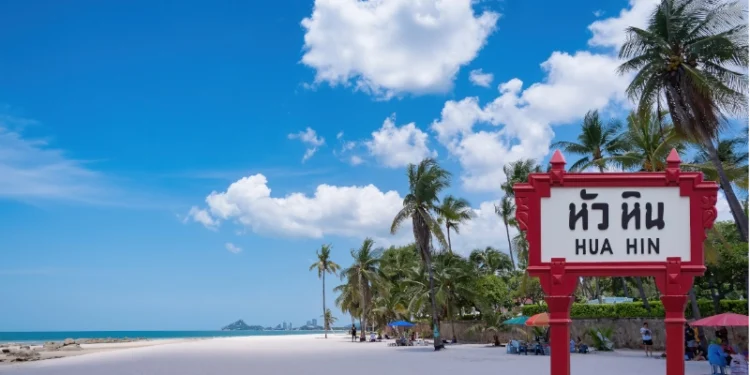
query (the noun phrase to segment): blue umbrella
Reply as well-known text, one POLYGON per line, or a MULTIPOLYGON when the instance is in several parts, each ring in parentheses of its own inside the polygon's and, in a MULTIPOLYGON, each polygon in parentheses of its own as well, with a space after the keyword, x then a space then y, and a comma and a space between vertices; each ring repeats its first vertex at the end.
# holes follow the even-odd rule
POLYGON ((528 319, 528 317, 523 315, 504 321, 503 324, 508 325, 525 325, 525 323, 528 319))
POLYGON ((415 324, 405 321, 395 321, 388 324, 388 325, 392 327, 407 327, 407 328, 415 326, 413 325, 415 324))

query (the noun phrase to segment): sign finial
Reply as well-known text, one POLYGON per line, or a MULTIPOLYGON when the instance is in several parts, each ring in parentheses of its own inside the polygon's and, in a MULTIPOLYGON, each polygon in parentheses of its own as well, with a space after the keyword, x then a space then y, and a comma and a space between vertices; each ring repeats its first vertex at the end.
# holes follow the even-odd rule
POLYGON ((678 153, 675 148, 673 148, 668 156, 666 160, 667 160, 668 167, 673 168, 679 168, 681 161, 680 157, 678 153))
POLYGON ((552 170, 564 170, 564 165, 565 167, 566 162, 562 154, 559 149, 557 149, 550 160, 550 164, 552 165, 552 170))

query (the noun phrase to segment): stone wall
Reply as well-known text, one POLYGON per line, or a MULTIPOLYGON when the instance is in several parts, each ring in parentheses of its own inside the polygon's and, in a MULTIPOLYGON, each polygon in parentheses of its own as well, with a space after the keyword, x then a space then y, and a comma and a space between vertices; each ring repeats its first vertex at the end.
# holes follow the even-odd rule
MULTIPOLYGON (((616 348, 625 348, 638 349, 642 348, 640 330, 645 321, 651 327, 655 350, 663 350, 665 343, 665 335, 663 319, 640 319, 632 318, 630 319, 574 319, 571 328, 571 336, 576 337, 581 336, 585 342, 591 343, 591 339, 585 334, 592 328, 610 328, 614 330, 612 340, 616 348)), ((488 343, 492 341, 492 333, 488 333, 481 337, 477 334, 468 331, 477 322, 454 321, 455 333, 459 342, 472 343, 488 343)), ((508 331, 497 333, 501 342, 506 342, 513 338, 524 339, 527 331, 530 338, 534 338, 532 328, 517 326, 508 331)), ((740 339, 748 337, 748 327, 735 327, 734 329, 728 328, 731 341, 736 342, 740 339)), ((441 322, 441 333, 444 339, 450 339, 453 333, 451 322, 441 322)), ((709 341, 715 337, 713 328, 706 328, 705 332, 709 341)), ((422 332, 429 333, 429 326, 421 327, 422 332)))

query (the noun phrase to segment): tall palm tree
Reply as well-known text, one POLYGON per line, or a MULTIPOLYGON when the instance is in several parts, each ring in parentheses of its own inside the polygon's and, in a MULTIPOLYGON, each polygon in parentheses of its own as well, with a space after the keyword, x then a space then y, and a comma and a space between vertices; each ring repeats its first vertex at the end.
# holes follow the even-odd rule
MULTIPOLYGON (((732 185, 748 191, 748 157, 747 146, 748 140, 747 133, 743 136, 721 139, 718 143, 717 154, 732 185)), ((704 148, 699 148, 695 159, 689 164, 684 164, 686 169, 699 171, 703 173, 706 179, 719 182, 719 177, 715 167, 711 161, 710 157, 704 148)), ((723 191, 724 186, 721 186, 723 191)))
POLYGON ((511 238, 509 232, 509 225, 515 222, 514 217, 515 210, 515 206, 512 201, 510 197, 506 195, 502 200, 500 205, 495 205, 495 213, 502 218, 505 226, 506 231, 506 235, 508 243, 508 252, 510 256, 512 268, 513 270, 517 269, 513 255, 513 247, 511 243, 511 238))
POLYGON ((435 298, 433 269, 432 264, 432 241, 433 235, 442 244, 447 245, 440 226, 434 216, 439 210, 440 201, 439 196, 441 192, 449 186, 451 174, 439 166, 434 159, 428 158, 421 161, 418 165, 410 164, 407 168, 407 174, 409 186, 409 191, 404 199, 402 209, 396 214, 390 229, 392 235, 397 232, 401 224, 410 219, 417 248, 428 273, 431 304, 434 341, 435 351, 445 347, 440 336, 438 314, 438 306, 435 298))
POLYGON ((530 173, 535 173, 542 172, 542 167, 532 159, 522 159, 509 163, 503 167, 504 174, 506 175, 506 183, 501 184, 501 188, 504 192, 506 196, 514 197, 513 185, 517 183, 524 183, 528 181, 528 177, 530 173))
POLYGON ((334 288, 334 292, 340 293, 335 300, 335 304, 339 307, 342 312, 347 313, 352 317, 352 324, 355 324, 355 316, 361 316, 361 306, 360 308, 361 299, 359 291, 360 290, 359 286, 355 281, 347 280, 347 282, 334 288))
POLYGON ((598 111, 594 110, 586 113, 577 142, 560 141, 553 143, 551 147, 556 148, 561 148, 564 152, 583 156, 569 167, 570 171, 581 171, 593 167, 597 168, 600 172, 604 172, 609 163, 607 162, 609 156, 620 154, 625 151, 625 143, 621 141, 620 131, 621 125, 617 122, 611 122, 605 125, 600 118, 598 111))
POLYGON ((650 18, 646 28, 628 27, 627 32, 628 38, 621 48, 619 54, 620 58, 627 59, 618 69, 620 74, 636 73, 627 90, 628 96, 639 101, 639 108, 643 110, 661 102, 662 95, 666 100, 671 119, 679 133, 702 144, 715 167, 743 242, 748 242, 748 218, 743 213, 741 204, 731 187, 731 183, 721 162, 715 143, 720 129, 726 122, 726 114, 747 116, 748 77, 741 69, 748 66, 748 27, 746 19, 747 10, 738 2, 721 2, 710 0, 662 0, 650 18))
MULTIPOLYGON (((318 277, 322 279, 323 289, 323 311, 325 316, 326 310, 326 300, 325 273, 336 275, 341 267, 330 259, 330 254, 332 245, 328 244, 324 244, 316 253, 318 259, 310 266, 309 270, 317 269, 318 277)), ((327 340, 327 329, 326 327, 324 335, 327 340)))
POLYGON ((357 286, 360 299, 359 303, 360 321, 361 325, 360 334, 360 341, 366 341, 366 337, 367 317, 370 312, 369 307, 369 303, 372 299, 372 290, 379 285, 380 277, 379 265, 381 252, 373 248, 375 242, 371 239, 366 237, 359 249, 352 249, 351 254, 354 260, 352 265, 341 272, 342 277, 345 277, 349 282, 357 286))
POLYGON ((441 204, 437 207, 438 219, 438 223, 445 225, 448 249, 452 254, 450 235, 451 228, 457 234, 459 234, 459 225, 473 218, 475 215, 468 201, 464 199, 448 195, 443 199, 441 204))
POLYGON ((469 261, 474 267, 477 273, 484 275, 490 275, 507 276, 513 269, 509 256, 491 247, 487 247, 484 249, 476 249, 471 252, 469 256, 469 261))

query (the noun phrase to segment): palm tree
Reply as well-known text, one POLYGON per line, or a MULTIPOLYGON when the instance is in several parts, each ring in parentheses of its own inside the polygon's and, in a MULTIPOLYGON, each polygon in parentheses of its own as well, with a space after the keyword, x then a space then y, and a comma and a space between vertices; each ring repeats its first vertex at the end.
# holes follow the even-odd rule
MULTIPOLYGON (((748 170, 747 133, 743 136, 721 139, 718 144, 717 153, 726 173, 732 184, 744 190, 748 190, 748 170)), ((719 182, 719 177, 715 167, 711 161, 710 154, 703 148, 698 148, 696 157, 691 164, 682 164, 686 169, 699 171, 703 173, 706 179, 719 182)))
POLYGON ((355 316, 361 316, 361 306, 360 308, 361 299, 359 291, 359 285, 354 281, 347 280, 349 281, 334 288, 335 292, 339 293, 335 301, 336 304, 342 312, 347 313, 352 317, 352 325, 355 321, 355 316))
POLYGON ((739 2, 719 2, 711 0, 662 0, 650 18, 646 30, 631 26, 626 30, 628 37, 619 52, 620 58, 627 59, 618 69, 620 74, 636 73, 627 90, 628 95, 639 102, 640 111, 649 108, 655 103, 659 106, 663 94, 672 120, 679 133, 702 144, 715 168, 743 241, 748 242, 748 218, 743 213, 741 204, 731 187, 731 183, 721 162, 715 143, 720 129, 726 122, 726 114, 746 116, 748 101, 747 97, 748 87, 747 75, 737 67, 748 67, 748 25, 745 19, 747 12, 739 2))
POLYGON ((367 317, 370 312, 368 304, 372 299, 372 288, 379 286, 380 276, 379 265, 381 251, 373 249, 374 241, 367 237, 363 242, 359 249, 352 249, 351 254, 354 260, 352 265, 341 272, 342 277, 346 278, 348 282, 358 287, 359 301, 360 322, 361 324, 360 341, 366 341, 366 337, 367 317))
POLYGON ((664 171, 666 167, 666 159, 673 148, 680 152, 686 148, 682 138, 671 124, 664 124, 660 122, 661 117, 650 111, 630 112, 627 121, 627 126, 622 136, 622 140, 625 144, 628 151, 622 154, 608 157, 607 161, 618 165, 624 169, 653 172, 664 171))
POLYGON ((513 270, 517 269, 513 255, 513 248, 511 244, 511 238, 509 232, 509 225, 515 222, 514 218, 515 206, 509 197, 506 195, 502 200, 500 205, 495 205, 495 213, 502 218, 505 226, 506 231, 506 235, 508 242, 508 252, 510 256, 512 268, 513 270))
POLYGON ((429 276, 430 297, 432 306, 432 319, 435 351, 444 347, 439 331, 438 308, 434 290, 434 278, 431 258, 432 254, 432 241, 433 235, 442 244, 447 244, 439 224, 433 215, 438 213, 440 201, 439 196, 440 192, 449 186, 451 174, 440 167, 434 159, 428 158, 421 161, 418 165, 410 164, 407 168, 407 174, 409 185, 409 191, 403 202, 403 208, 396 214, 390 229, 391 233, 395 234, 402 223, 410 219, 416 245, 429 276))
POLYGON ((331 329, 333 325, 337 320, 337 318, 333 316, 330 309, 326 309, 322 317, 323 319, 324 324, 324 328, 326 331, 331 329))
POLYGON ((459 225, 473 218, 475 215, 468 201, 464 199, 459 198, 449 195, 443 199, 442 204, 437 209, 439 224, 445 224, 448 248, 449 252, 452 252, 450 234, 451 228, 457 234, 459 234, 459 225))
MULTIPOLYGON (((325 274, 328 273, 335 275, 337 274, 341 267, 330 259, 330 254, 332 245, 328 244, 324 244, 319 251, 316 252, 317 257, 317 261, 310 266, 309 270, 317 269, 318 277, 322 279, 323 289, 323 311, 325 316, 326 310, 326 299, 325 294, 326 290, 325 283, 325 274)), ((327 340, 327 329, 326 327, 324 335, 327 340)))
POLYGON ((542 167, 532 159, 522 159, 509 163, 503 167, 504 174, 506 175, 506 183, 501 184, 501 188, 507 196, 515 197, 513 189, 513 185, 516 183, 524 183, 528 181, 528 177, 530 173, 537 173, 542 171, 542 167))
POLYGON ((578 142, 557 141, 550 146, 556 148, 561 148, 565 153, 580 155, 583 157, 570 166, 570 171, 581 171, 595 166, 600 172, 604 172, 608 164, 608 157, 619 154, 625 151, 625 143, 622 142, 620 135, 620 124, 616 122, 612 122, 608 124, 602 123, 597 110, 586 112, 584 120, 581 126, 581 132, 578 137, 578 142))
POLYGON ((476 249, 471 252, 469 256, 469 260, 479 274, 484 275, 506 275, 513 271, 513 267, 512 263, 507 255, 491 247, 487 247, 484 249, 476 249))

